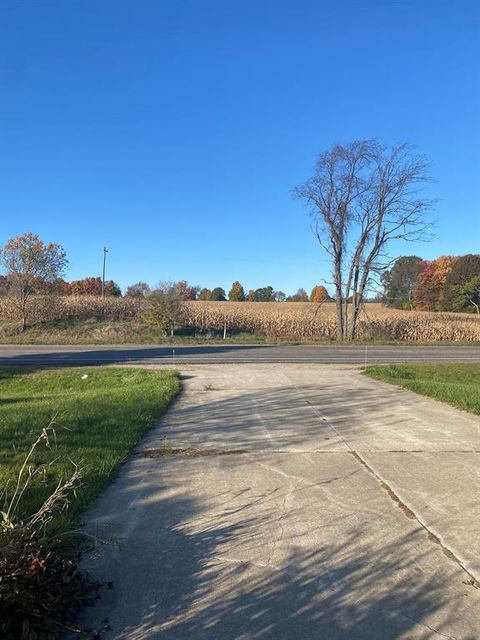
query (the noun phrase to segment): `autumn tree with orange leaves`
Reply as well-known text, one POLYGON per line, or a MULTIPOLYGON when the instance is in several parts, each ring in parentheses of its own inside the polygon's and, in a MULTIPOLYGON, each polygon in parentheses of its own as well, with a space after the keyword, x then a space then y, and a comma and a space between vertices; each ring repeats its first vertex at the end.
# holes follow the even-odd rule
POLYGON ((182 301, 196 300, 200 289, 198 286, 194 286, 190 285, 187 281, 182 280, 175 283, 174 286, 179 296, 182 301))
POLYGON ((316 303, 320 303, 328 300, 329 298, 328 292, 326 288, 322 285, 316 285, 312 290, 310 296, 310 301, 316 303))
POLYGON ((9 294, 16 303, 21 321, 21 330, 26 330, 28 303, 33 294, 44 291, 46 287, 51 286, 63 273, 68 263, 65 251, 61 245, 53 242, 45 243, 36 234, 30 232, 11 238, 0 251, 0 262, 4 268, 9 285, 9 294))
POLYGON ((426 261, 418 276, 418 283, 413 295, 414 305, 416 309, 427 311, 433 311, 442 310, 445 290, 445 284, 448 276, 458 258, 454 256, 441 256, 433 261, 426 261))
MULTIPOLYGON (((99 277, 87 277, 83 279, 70 282, 69 287, 69 294, 75 296, 102 296, 102 279, 99 277)), ((121 289, 114 281, 109 280, 104 282, 104 296, 110 296, 117 297, 121 296, 121 289)))

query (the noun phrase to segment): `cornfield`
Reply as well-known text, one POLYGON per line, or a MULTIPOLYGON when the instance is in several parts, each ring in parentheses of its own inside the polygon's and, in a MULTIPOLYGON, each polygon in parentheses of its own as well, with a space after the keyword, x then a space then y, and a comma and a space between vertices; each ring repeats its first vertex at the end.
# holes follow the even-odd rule
MULTIPOLYGON (((182 322, 184 326, 206 333, 210 331, 225 331, 229 334, 241 332, 260 333, 270 338, 313 339, 332 339, 336 338, 335 313, 335 303, 289 303, 209 302, 194 301, 182 303, 182 322)), ((404 311, 387 308, 377 303, 369 303, 364 306, 358 328, 358 337, 368 339, 418 341, 458 341, 480 340, 480 318, 477 314, 404 311)), ((147 303, 145 299, 125 298, 69 297, 39 297, 31 300, 29 314, 29 323, 76 318, 80 320, 141 321, 147 303)), ((0 303, 0 321, 11 322, 17 319, 15 305, 7 298, 1 298, 0 303)))
MULTIPOLYGON (((95 319, 100 320, 126 320, 138 317, 145 305, 144 301, 129 297, 106 297, 84 296, 80 297, 72 296, 38 296, 29 300, 28 311, 28 320, 31 324, 41 322, 74 318, 81 320, 95 319)), ((0 321, 14 321, 18 319, 18 311, 13 300, 9 298, 0 298, 0 321)))
MULTIPOLYGON (((325 303, 321 304, 305 303, 185 302, 185 324, 205 330, 211 329, 235 331, 259 332, 273 338, 280 337, 322 339, 336 339, 335 303, 325 303)), ((357 332, 358 338, 371 339, 417 341, 431 341, 480 340, 480 317, 472 314, 425 312, 390 309, 378 303, 369 303, 364 306, 357 332)))

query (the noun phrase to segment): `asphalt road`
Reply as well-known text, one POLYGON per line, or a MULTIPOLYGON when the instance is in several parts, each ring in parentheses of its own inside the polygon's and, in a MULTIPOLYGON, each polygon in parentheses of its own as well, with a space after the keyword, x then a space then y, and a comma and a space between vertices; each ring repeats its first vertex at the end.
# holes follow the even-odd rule
POLYGON ((120 345, 77 345, 73 346, 29 345, 0 345, 0 365, 32 365, 49 366, 94 365, 122 363, 157 364, 220 364, 251 363, 296 363, 331 364, 363 364, 417 362, 480 362, 480 346, 460 346, 448 345, 444 346, 386 345, 369 346, 325 345, 318 346, 304 345, 192 345, 188 346, 120 345))

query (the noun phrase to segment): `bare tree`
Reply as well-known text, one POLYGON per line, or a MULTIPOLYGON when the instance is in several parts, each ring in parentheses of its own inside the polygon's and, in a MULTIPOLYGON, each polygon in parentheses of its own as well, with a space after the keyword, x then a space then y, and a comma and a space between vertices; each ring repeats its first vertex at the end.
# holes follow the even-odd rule
POLYGON ((335 295, 338 339, 351 340, 355 338, 360 312, 369 283, 390 264, 387 251, 390 242, 396 240, 427 240, 430 223, 429 215, 433 202, 423 197, 423 191, 429 180, 426 158, 415 153, 412 145, 404 143, 389 147, 375 140, 361 140, 344 145, 338 144, 318 156, 312 178, 294 189, 294 196, 306 201, 312 215, 312 228, 321 246, 331 258, 335 295))
POLYGON ((67 263, 67 259, 63 247, 56 243, 45 243, 35 234, 29 232, 10 239, 4 247, 0 249, 0 261, 4 267, 9 285, 9 294, 13 296, 18 308, 21 319, 22 332, 26 327, 27 317, 27 303, 32 294, 43 291, 64 273, 67 263))

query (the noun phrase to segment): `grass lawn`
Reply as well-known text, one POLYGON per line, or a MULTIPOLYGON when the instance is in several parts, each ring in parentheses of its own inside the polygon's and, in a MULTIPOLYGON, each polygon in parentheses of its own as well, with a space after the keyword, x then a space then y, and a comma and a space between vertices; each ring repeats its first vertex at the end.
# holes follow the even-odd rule
POLYGON ((55 528, 62 529, 71 526, 88 504, 111 480, 123 460, 145 432, 160 418, 179 389, 179 377, 175 371, 152 371, 129 368, 88 368, 84 367, 49 370, 38 370, 10 367, 0 369, 0 493, 8 485, 10 489, 26 453, 41 431, 54 418, 56 441, 49 450, 43 445, 38 446, 34 458, 35 463, 51 462, 43 481, 38 480, 25 497, 23 510, 25 514, 35 510, 61 479, 69 477, 73 470, 72 460, 82 469, 82 486, 68 511, 57 518, 55 528))
POLYGON ((374 366, 367 367, 363 373, 375 379, 395 384, 415 392, 450 404, 460 409, 480 415, 480 364, 440 364, 436 365, 396 365, 374 366))

